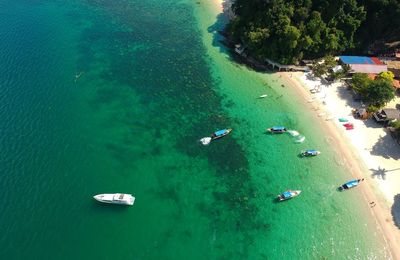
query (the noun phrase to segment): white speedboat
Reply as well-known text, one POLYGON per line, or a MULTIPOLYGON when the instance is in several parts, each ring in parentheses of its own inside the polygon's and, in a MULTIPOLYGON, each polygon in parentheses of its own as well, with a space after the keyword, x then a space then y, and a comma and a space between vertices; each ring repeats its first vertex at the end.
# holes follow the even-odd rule
POLYGON ((133 205, 135 200, 135 196, 134 198, 131 194, 113 193, 115 194, 99 194, 94 196, 93 198, 100 202, 113 204, 128 205, 133 205))

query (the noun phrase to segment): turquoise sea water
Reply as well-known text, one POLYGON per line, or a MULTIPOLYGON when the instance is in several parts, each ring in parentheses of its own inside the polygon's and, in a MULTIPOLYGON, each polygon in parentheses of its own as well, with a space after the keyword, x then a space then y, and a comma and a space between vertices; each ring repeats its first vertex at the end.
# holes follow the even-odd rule
POLYGON ((335 187, 350 178, 332 144, 332 139, 323 134, 321 127, 290 89, 281 87, 278 76, 256 73, 234 63, 219 42, 215 31, 221 29, 224 22, 210 1, 168 0, 122 1, 18 1, 0 1, 0 135, 0 194, 2 198, 0 216, 0 259, 316 259, 383 259, 388 253, 362 196, 356 189, 342 194, 335 191, 335 187), (136 200, 134 207, 118 207, 96 203, 91 197, 97 193, 122 192, 135 194, 136 200), (266 127, 283 124, 304 134, 307 139, 303 144, 295 144, 289 135, 274 136, 263 134, 266 127), (225 126, 233 128, 232 134, 207 146, 201 146, 197 140, 225 126), (275 196, 286 189, 300 189, 304 192, 291 202, 274 203, 275 196), (303 148, 316 148, 323 152, 319 158, 301 159, 296 156, 303 148), (264 92, 270 95, 265 99, 255 99, 264 92))

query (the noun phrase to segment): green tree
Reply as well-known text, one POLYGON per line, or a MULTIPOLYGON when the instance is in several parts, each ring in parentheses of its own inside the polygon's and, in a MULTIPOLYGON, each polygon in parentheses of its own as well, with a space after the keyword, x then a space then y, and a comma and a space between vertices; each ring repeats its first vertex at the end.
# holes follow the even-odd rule
POLYGON ((326 56, 322 59, 317 61, 313 64, 312 71, 315 77, 320 77, 326 74, 331 70, 337 65, 337 63, 333 56, 329 55, 327 56, 326 56))
POLYGON ((349 74, 349 73, 351 69, 350 65, 346 64, 343 64, 342 66, 344 76, 345 75, 349 74))
MULTIPOLYGON (((232 9, 237 17, 231 21, 227 28, 229 33, 235 41, 239 41, 247 47, 250 53, 260 58, 269 58, 284 64, 297 63, 303 58, 313 59, 327 55, 334 55, 347 50, 352 49, 363 42, 356 38, 356 33, 364 24, 367 9, 363 5, 376 5, 382 10, 376 2, 390 1, 394 2, 399 0, 295 0, 235 0, 232 9)), ((368 33, 375 33, 372 29, 368 33)), ((394 15, 390 18, 398 17, 394 15)), ((390 28, 399 28, 394 26, 390 28)))
POLYGON ((328 69, 328 70, 334 68, 337 64, 336 60, 335 59, 332 55, 328 55, 324 57, 324 62, 328 69))
POLYGON ((369 102, 378 107, 382 107, 386 105, 386 103, 394 99, 395 95, 395 91, 391 84, 391 83, 386 80, 379 79, 371 82, 368 86, 366 90, 367 95, 366 97, 369 102))
POLYGON ((389 124, 393 127, 394 127, 395 131, 395 139, 396 137, 399 141, 400 139, 400 121, 396 120, 398 121, 393 121, 389 124))
POLYGON ((378 75, 377 79, 379 79, 386 80, 392 84, 394 79, 394 74, 390 71, 385 71, 387 72, 382 72, 378 75))
POLYGON ((367 74, 359 73, 355 73, 352 77, 352 88, 364 98, 362 99, 368 99, 368 97, 369 85, 371 84, 373 80, 370 79, 367 74))
POLYGON ((318 61, 314 62, 311 69, 312 69, 313 75, 317 77, 321 77, 322 76, 328 72, 328 69, 326 65, 323 61, 318 61))
MULTIPOLYGON (((367 49, 370 44, 379 41, 384 43, 387 41, 391 42, 398 41, 400 37, 400 1, 396 0, 358 0, 361 4, 365 6, 365 10, 367 10, 366 18, 364 22, 362 23, 355 36, 360 43, 360 49, 363 50, 367 49)), ((387 50, 384 44, 382 46, 387 50)))

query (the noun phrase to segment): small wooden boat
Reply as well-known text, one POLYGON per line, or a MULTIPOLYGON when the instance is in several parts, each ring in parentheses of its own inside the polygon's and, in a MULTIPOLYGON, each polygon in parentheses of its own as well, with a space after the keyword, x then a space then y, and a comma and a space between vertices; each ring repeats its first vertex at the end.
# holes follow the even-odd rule
POLYGON ((280 201, 284 201, 295 197, 299 195, 302 192, 299 190, 289 190, 282 193, 283 194, 278 195, 277 199, 280 201))
POLYGON ((316 156, 320 154, 320 151, 309 149, 311 150, 306 150, 301 152, 300 155, 303 157, 311 157, 316 156))
POLYGON ((225 136, 229 134, 232 130, 233 129, 222 129, 224 130, 219 130, 215 132, 211 135, 211 140, 214 140, 225 136))
POLYGON ((339 187, 338 188, 339 191, 347 190, 357 186, 359 186, 357 185, 365 179, 355 179, 350 181, 349 181, 339 187))
POLYGON ((268 128, 267 131, 267 132, 274 133, 283 133, 287 132, 287 129, 285 127, 281 126, 273 126, 272 128, 268 128))

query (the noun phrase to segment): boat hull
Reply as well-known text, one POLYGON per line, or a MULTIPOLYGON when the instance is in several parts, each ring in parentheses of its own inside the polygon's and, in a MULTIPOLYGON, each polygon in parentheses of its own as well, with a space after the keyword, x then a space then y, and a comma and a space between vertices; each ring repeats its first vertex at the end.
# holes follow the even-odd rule
POLYGON ((229 133, 233 130, 231 129, 227 129, 227 130, 226 132, 222 134, 217 136, 214 134, 213 135, 212 133, 211 140, 215 140, 223 137, 229 134, 231 134, 229 133))
POLYGON ((121 205, 125 205, 130 206, 134 204, 135 198, 130 194, 126 194, 116 193, 114 194, 100 194, 93 196, 94 199, 102 203, 112 204, 121 205))
POLYGON ((358 186, 360 183, 360 182, 364 180, 365 179, 356 179, 358 180, 353 180, 348 182, 344 184, 339 187, 338 188, 339 191, 342 191, 351 189, 358 186))
POLYGON ((286 191, 286 192, 281 194, 277 196, 278 201, 285 201, 293 198, 298 196, 299 194, 300 196, 301 191, 299 190, 288 190, 290 191, 286 191), (290 197, 288 197, 284 195, 286 193, 290 193, 290 197))
POLYGON ((320 152, 318 151, 314 151, 315 150, 311 151, 304 151, 299 154, 303 157, 312 157, 320 155, 320 152))
POLYGON ((281 134, 287 132, 287 129, 285 128, 281 129, 267 128, 267 132, 272 133, 281 134))

